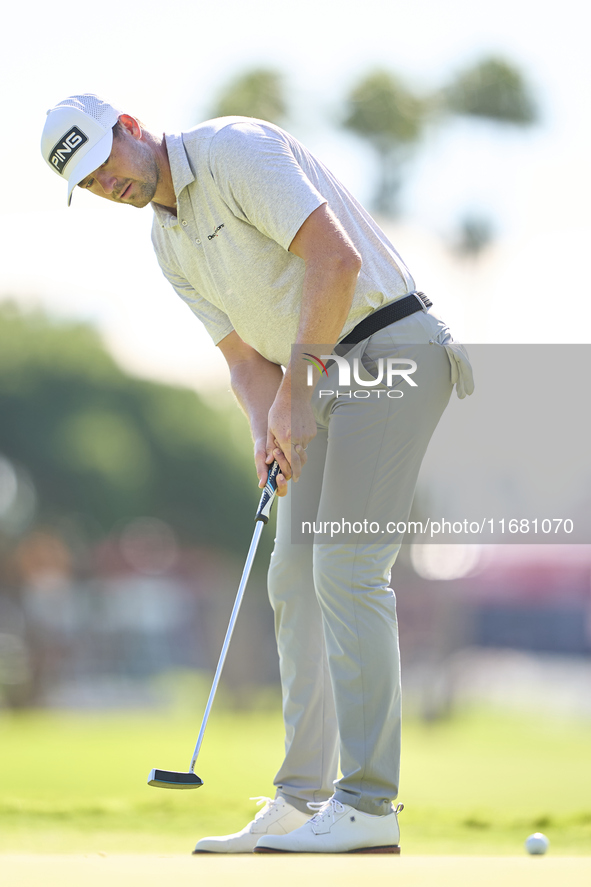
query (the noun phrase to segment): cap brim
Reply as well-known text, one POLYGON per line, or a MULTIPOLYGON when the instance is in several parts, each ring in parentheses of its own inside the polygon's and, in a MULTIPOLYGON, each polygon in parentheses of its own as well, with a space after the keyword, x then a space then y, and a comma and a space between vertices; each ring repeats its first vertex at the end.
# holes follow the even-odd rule
POLYGON ((68 192, 67 199, 68 205, 70 207, 73 190, 81 181, 105 162, 108 158, 111 152, 113 140, 113 134, 111 129, 100 140, 100 141, 89 150, 72 169, 68 177, 68 192))

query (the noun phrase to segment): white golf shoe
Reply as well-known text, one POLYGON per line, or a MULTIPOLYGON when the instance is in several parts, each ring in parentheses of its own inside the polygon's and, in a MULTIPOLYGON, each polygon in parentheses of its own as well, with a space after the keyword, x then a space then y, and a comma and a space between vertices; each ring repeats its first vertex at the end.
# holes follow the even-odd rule
POLYGON ((366 814, 331 797, 324 805, 307 805, 312 808, 319 808, 317 813, 308 822, 288 834, 268 834, 260 838, 254 850, 255 853, 297 852, 302 853, 385 853, 400 854, 400 834, 397 816, 404 806, 400 804, 388 814, 382 816, 366 814))
POLYGON ((266 797, 250 798, 259 804, 266 804, 256 815, 253 821, 238 833, 222 836, 207 837, 198 841, 192 854, 207 853, 247 853, 252 852, 259 839, 266 835, 284 835, 298 828, 309 820, 310 814, 300 812, 280 796, 274 800, 266 797))

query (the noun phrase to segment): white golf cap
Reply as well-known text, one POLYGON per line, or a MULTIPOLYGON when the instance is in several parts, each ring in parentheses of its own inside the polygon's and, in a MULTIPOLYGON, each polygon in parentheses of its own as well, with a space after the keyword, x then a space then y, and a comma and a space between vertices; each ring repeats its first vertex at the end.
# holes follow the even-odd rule
POLYGON ((44 159, 52 169, 68 181, 68 207, 74 187, 101 165, 110 156, 113 138, 112 130, 121 112, 94 94, 87 93, 69 97, 48 111, 41 142, 41 148, 44 159))

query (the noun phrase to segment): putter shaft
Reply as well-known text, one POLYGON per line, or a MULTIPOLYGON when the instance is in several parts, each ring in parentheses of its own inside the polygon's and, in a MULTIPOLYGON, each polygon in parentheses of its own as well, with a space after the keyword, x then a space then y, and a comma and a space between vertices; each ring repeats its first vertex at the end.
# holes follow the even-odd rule
POLYGON ((257 521, 234 605, 210 692, 197 742, 191 760, 189 770, 193 772, 202 743, 209 716, 214 700, 233 632, 241 605, 264 524, 262 521, 257 521))
POLYGON ((189 770, 184 772, 152 769, 147 784, 163 788, 176 789, 196 788, 203 784, 202 780, 194 774, 194 768, 201 746, 210 712, 212 707, 232 635, 249 577, 263 527, 268 522, 277 487, 276 479, 280 469, 276 460, 269 468, 267 479, 255 517, 255 529, 244 567, 240 583, 209 696, 197 741, 190 764, 189 770))

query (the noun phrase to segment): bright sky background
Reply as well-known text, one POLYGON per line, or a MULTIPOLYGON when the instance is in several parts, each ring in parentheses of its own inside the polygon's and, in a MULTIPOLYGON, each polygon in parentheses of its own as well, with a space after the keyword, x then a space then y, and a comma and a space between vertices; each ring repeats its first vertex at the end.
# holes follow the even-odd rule
POLYGON ((94 91, 141 119, 156 132, 182 130, 206 118, 215 95, 231 76, 252 66, 273 66, 285 72, 295 110, 289 127, 366 203, 371 195, 374 172, 372 153, 356 138, 336 128, 346 90, 370 68, 383 64, 427 90, 443 85, 453 72, 489 53, 501 53, 520 67, 535 89, 543 123, 529 132, 497 132, 489 125, 459 123, 433 134, 417 159, 406 195, 404 221, 388 231, 416 279, 465 342, 591 342, 591 314, 588 279, 591 131, 589 25, 582 0, 565 0, 558 5, 531 0, 415 0, 411 3, 376 0, 348 4, 342 0, 301 0, 296 4, 273 0, 177 0, 171 5, 137 0, 59 6, 35 1, 11 5, 4 15, 0 70, 4 86, 2 135, 3 209, 0 218, 3 257, 0 268, 0 298, 11 294, 26 304, 41 304, 60 316, 83 318, 96 323, 120 361, 137 373, 199 386, 220 385, 222 358, 198 323, 162 277, 148 241, 152 210, 118 207, 79 191, 66 209, 66 185, 43 162, 38 145, 46 110, 71 93, 94 91), (458 262, 447 246, 462 213, 476 207, 492 216, 498 229, 496 242, 477 267, 458 262))

